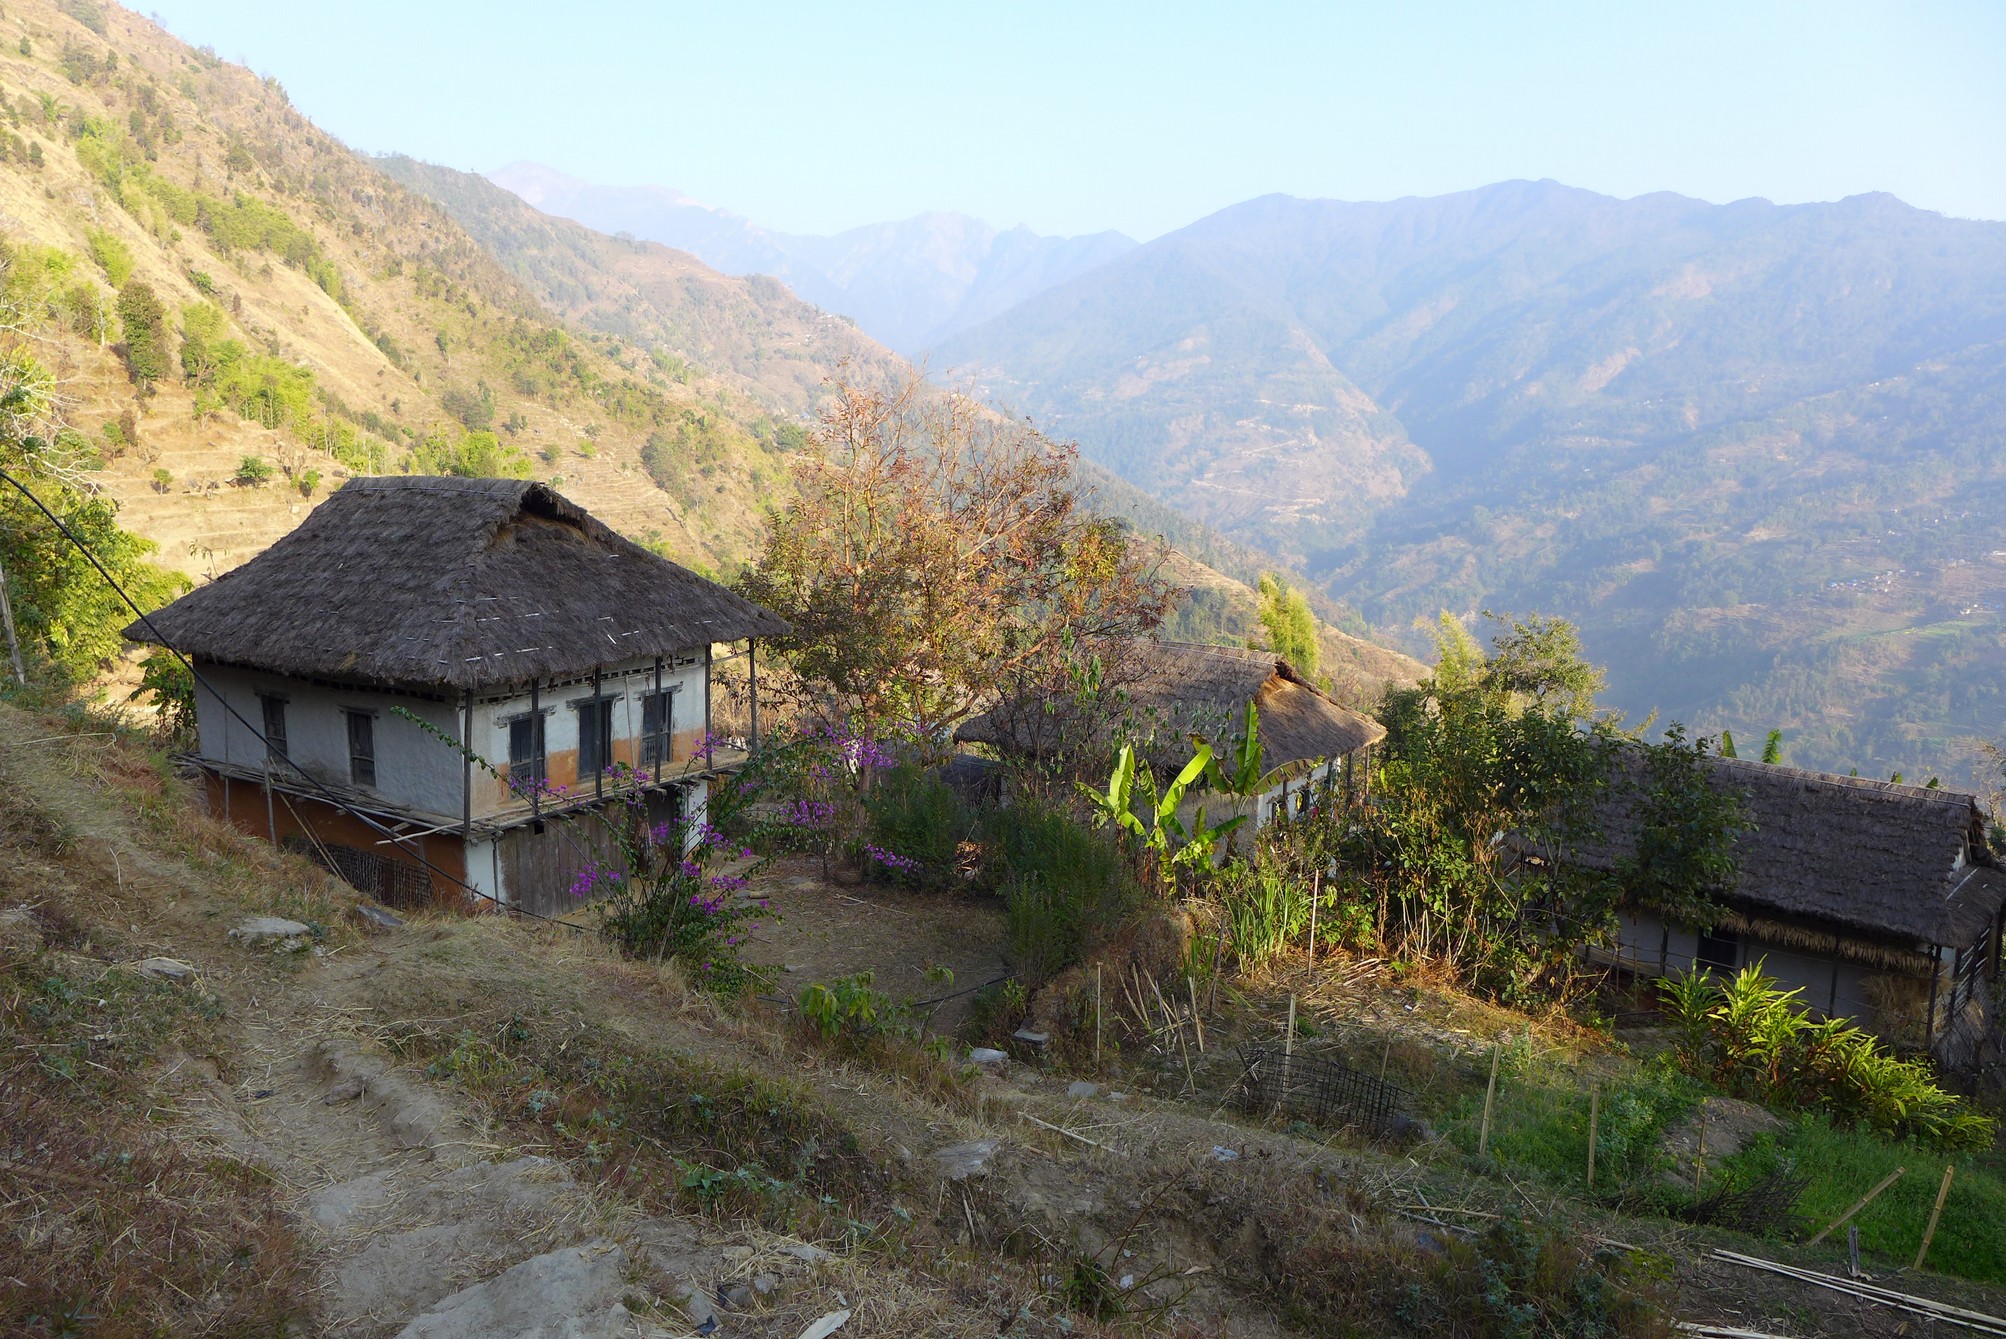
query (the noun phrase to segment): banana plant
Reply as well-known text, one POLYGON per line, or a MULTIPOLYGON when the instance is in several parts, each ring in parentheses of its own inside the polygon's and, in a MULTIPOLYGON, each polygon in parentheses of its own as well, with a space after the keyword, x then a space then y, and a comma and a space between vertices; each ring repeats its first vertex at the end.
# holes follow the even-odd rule
POLYGON ((1112 822, 1134 837, 1147 857, 1174 880, 1176 871, 1209 865, 1216 847, 1246 820, 1240 815, 1216 825, 1207 823, 1201 806, 1188 829, 1177 813, 1190 787, 1206 774, 1214 759, 1210 745, 1201 742, 1190 760, 1167 787, 1158 792, 1152 768, 1138 758, 1132 745, 1123 745, 1104 793, 1082 784, 1078 787, 1093 805, 1102 825, 1112 822), (1137 813, 1138 801, 1148 820, 1137 813))
POLYGON ((1223 793, 1244 799, 1258 795, 1265 788, 1264 751, 1258 736, 1258 710, 1255 702, 1249 701, 1246 707, 1244 732, 1234 742, 1229 758, 1231 770, 1223 768, 1217 759, 1211 760, 1208 768, 1213 786, 1223 793))

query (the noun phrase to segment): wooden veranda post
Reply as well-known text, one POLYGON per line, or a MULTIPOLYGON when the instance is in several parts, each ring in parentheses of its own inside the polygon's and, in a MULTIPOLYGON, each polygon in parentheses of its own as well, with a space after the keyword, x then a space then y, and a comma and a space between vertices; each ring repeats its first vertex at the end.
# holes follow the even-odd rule
POLYGON ((748 637, 747 642, 747 658, 748 662, 750 723, 749 728, 749 751, 756 751, 758 747, 759 724, 758 682, 756 656, 756 637, 748 637))

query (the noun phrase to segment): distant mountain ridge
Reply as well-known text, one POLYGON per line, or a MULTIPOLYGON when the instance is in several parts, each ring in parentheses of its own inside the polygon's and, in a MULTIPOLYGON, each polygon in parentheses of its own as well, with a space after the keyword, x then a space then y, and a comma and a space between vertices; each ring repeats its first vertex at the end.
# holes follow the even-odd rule
POLYGON ((793 235, 766 229, 728 211, 709 207, 664 186, 615 187, 595 185, 539 164, 516 162, 486 176, 544 213, 575 220, 602 233, 632 235, 688 252, 713 268, 730 275, 766 274, 781 279, 803 300, 854 319, 864 331, 901 354, 911 355, 1136 247, 1134 241, 1114 231, 1078 237, 1041 236, 1021 226, 1001 231, 966 215, 934 211, 901 221, 869 225, 830 236, 793 235))
POLYGON ((1664 193, 1623 201, 1550 182, 1508 182, 1450 196, 1365 204, 1271 196, 1236 205, 1112 260, 938 345, 930 363, 1080 443, 1088 456, 1240 540, 1298 560, 1376 626, 1399 629, 1438 610, 1536 609, 1577 619, 1625 708, 1756 733, 1783 725, 1805 764, 1880 771, 1942 767, 2003 727, 1982 705, 2006 690, 2006 451, 2006 224, 1947 219, 1882 195, 1784 207, 1756 199, 1718 205, 1664 193))

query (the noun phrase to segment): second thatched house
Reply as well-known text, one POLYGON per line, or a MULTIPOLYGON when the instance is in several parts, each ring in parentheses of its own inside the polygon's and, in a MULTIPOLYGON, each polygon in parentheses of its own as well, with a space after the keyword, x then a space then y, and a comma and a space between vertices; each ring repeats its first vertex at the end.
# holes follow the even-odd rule
MULTIPOLYGON (((1187 805, 1205 804, 1212 821, 1243 811, 1260 827, 1284 812, 1308 807, 1320 787, 1361 792, 1368 782, 1370 749, 1386 736, 1378 721, 1339 705, 1277 653, 1203 644, 1139 640, 1124 645, 1123 695, 1128 720, 1146 740, 1142 753, 1160 777, 1176 773, 1191 757, 1193 737, 1209 742, 1222 758, 1244 726, 1248 704, 1254 704, 1267 784, 1257 798, 1237 806, 1216 795, 1194 794, 1187 805)), ((1006 702, 962 724, 956 740, 1033 758, 1051 755, 1070 743, 1075 724, 1058 703, 1006 702)))
POLYGON ((592 830, 574 820, 606 799, 609 785, 640 787, 652 823, 673 822, 700 813, 718 759, 709 742, 712 667, 717 648, 789 631, 773 613, 624 539, 542 483, 492 479, 389 477, 352 479, 266 552, 127 628, 127 637, 171 645, 196 665, 199 742, 190 760, 204 776, 212 810, 241 827, 303 850, 366 891, 393 903, 487 901, 546 914, 570 909, 573 878, 597 853, 592 830))
MULTIPOLYGON (((1988 1028, 1986 983, 1998 976, 2006 877, 1986 847, 1984 812, 1972 795, 1713 756, 1703 759, 1711 785, 1739 793, 1752 827, 1737 837, 1735 886, 1716 892, 1728 914, 1708 930, 1676 924, 1643 907, 1626 907, 1610 959, 1623 968, 1651 977, 1695 969, 1727 972, 1754 965, 1785 986, 1802 989, 1801 1003, 1819 1014, 1852 1019, 1899 1044, 1931 1047, 1947 1060, 1961 1061, 1988 1028)), ((1641 820, 1634 806, 1608 802, 1597 817, 1603 837, 1576 849, 1570 859, 1587 868, 1613 871, 1636 852, 1641 820)))

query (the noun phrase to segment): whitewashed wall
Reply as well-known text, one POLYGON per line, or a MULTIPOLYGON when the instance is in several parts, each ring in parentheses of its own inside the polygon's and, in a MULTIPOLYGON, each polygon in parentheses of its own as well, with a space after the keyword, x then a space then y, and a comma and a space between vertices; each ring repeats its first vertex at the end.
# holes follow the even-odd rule
MULTIPOLYGON (((265 764, 261 693, 279 697, 286 702, 287 755, 295 765, 322 782, 346 789, 351 787, 346 712, 361 711, 371 714, 377 778, 373 793, 392 806, 445 820, 461 816, 464 762, 455 742, 463 737, 462 700, 329 685, 260 671, 197 662, 203 681, 196 696, 199 757, 257 771, 265 764), (441 738, 392 711, 397 706, 412 712, 446 737, 441 738)), ((592 679, 587 675, 540 684, 537 698, 545 723, 545 747, 551 780, 576 792, 579 718, 573 703, 592 696, 592 679)), ((653 657, 606 668, 600 676, 600 696, 613 700, 614 757, 639 762, 644 695, 655 690, 653 657)), ((706 667, 702 651, 664 661, 661 687, 676 694, 673 727, 677 759, 697 747, 705 727, 706 667)), ((510 721, 529 712, 532 696, 526 688, 476 697, 472 709, 472 750, 495 769, 507 772, 510 721)), ((475 817, 490 816, 521 803, 493 773, 477 765, 473 770, 472 809, 475 817)))
MULTIPOLYGON (((367 712, 372 718, 377 781, 373 792, 394 807, 442 817, 457 817, 461 808, 461 761, 455 747, 391 710, 404 707, 453 739, 460 734, 458 704, 416 695, 337 687, 254 670, 196 662, 204 682, 196 694, 199 756, 228 765, 260 771, 265 763, 261 693, 284 699, 288 758, 303 771, 323 783, 343 789, 351 787, 346 714, 349 710, 367 712)), ((283 779, 287 772, 275 764, 274 779, 283 779)))

